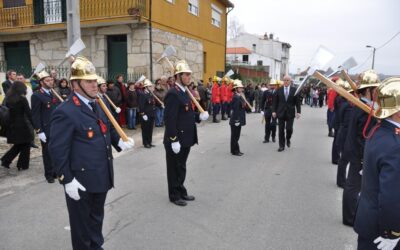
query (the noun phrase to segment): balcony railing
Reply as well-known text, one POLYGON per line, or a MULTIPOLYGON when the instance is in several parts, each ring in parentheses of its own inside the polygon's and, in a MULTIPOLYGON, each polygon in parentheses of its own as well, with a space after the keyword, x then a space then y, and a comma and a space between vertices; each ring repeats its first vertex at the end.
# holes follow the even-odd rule
MULTIPOLYGON (((22 27, 29 27, 38 24, 44 24, 61 23, 66 20, 62 16, 65 11, 65 6, 61 4, 63 0, 47 0, 43 6, 37 6, 29 5, 12 8, 0 8, 0 29, 4 29, 22 27)), ((114 18, 146 16, 146 0, 80 0, 80 17, 82 22, 86 21, 106 19, 114 18)))

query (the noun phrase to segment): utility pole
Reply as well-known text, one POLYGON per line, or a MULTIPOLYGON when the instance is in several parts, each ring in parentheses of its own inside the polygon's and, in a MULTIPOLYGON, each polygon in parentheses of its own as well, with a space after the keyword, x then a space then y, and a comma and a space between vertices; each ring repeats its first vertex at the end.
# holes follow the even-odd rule
POLYGON ((80 21, 79 4, 79 0, 66 0, 67 4, 67 29, 68 49, 69 49, 76 40, 81 37, 80 21))
POLYGON ((376 48, 372 46, 368 45, 365 47, 370 48, 374 49, 373 50, 372 66, 372 69, 374 69, 374 65, 375 57, 376 48))

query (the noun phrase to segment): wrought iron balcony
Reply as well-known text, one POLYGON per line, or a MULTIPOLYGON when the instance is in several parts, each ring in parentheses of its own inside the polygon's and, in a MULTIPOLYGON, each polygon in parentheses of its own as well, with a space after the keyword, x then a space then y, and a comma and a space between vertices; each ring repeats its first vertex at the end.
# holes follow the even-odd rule
MULTIPOLYGON (((31 27, 37 25, 60 23, 66 22, 66 9, 65 0, 45 0, 41 6, 29 4, 23 6, 0 9, 0 30, 21 27, 31 27)), ((128 17, 133 17, 146 16, 146 0, 80 0, 80 14, 81 22, 112 19, 128 17)))

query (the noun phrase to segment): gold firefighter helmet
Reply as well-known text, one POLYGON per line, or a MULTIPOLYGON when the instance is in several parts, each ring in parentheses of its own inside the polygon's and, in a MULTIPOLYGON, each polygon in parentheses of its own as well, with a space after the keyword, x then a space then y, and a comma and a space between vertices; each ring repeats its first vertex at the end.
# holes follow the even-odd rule
POLYGON ((241 80, 237 79, 236 78, 233 82, 233 89, 240 88, 244 88, 244 87, 241 80))
POLYGON ((40 72, 35 75, 40 79, 38 80, 41 80, 47 77, 50 77, 50 75, 44 70, 40 72))
POLYGON ((400 111, 400 77, 392 77, 384 80, 377 90, 377 102, 379 106, 378 110, 376 111, 375 116, 380 119, 384 119, 400 111))
POLYGON ((144 81, 144 85, 142 86, 146 87, 149 87, 153 85, 151 81, 149 79, 145 79, 144 81))
POLYGON ((98 85, 106 84, 106 81, 103 77, 99 76, 98 75, 97 81, 98 85))
POLYGON ((192 73, 192 71, 189 66, 187 62, 185 60, 181 60, 177 62, 175 66, 175 75, 181 73, 192 73))
POLYGON ((97 77, 95 68, 92 62, 91 62, 86 58, 82 56, 78 56, 72 64, 71 67, 71 75, 70 80, 96 80, 99 78, 97 77))
POLYGON ((279 80, 271 79, 269 85, 274 86, 276 85, 279 86, 279 80))
POLYGON ((380 84, 380 82, 378 74, 373 70, 369 70, 362 72, 360 75, 361 80, 360 85, 358 88, 359 89, 374 87, 378 87, 380 84))

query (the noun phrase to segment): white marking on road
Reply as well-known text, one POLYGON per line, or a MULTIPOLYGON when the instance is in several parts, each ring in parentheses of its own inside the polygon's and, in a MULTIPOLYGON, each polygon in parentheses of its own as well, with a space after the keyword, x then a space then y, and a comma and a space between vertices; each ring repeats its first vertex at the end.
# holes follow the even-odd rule
POLYGON ((13 191, 8 191, 0 194, 0 198, 14 193, 13 191))

